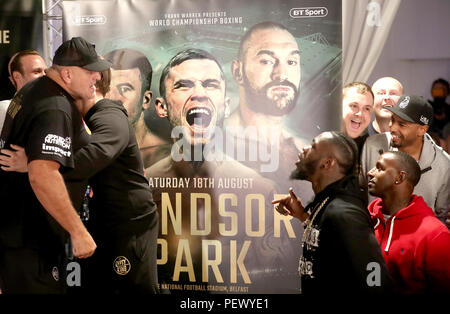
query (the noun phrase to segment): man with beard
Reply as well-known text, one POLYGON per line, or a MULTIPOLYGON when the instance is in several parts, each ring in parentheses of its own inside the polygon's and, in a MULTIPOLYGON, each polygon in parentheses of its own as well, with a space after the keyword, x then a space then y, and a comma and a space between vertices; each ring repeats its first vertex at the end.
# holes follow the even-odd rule
POLYGON ((314 138, 310 146, 305 146, 299 155, 299 160, 296 164, 297 168, 290 176, 294 179, 311 181, 315 196, 313 201, 305 208, 300 198, 297 197, 292 189, 289 190, 290 195, 282 199, 275 200, 272 204, 279 204, 276 208, 281 214, 294 216, 306 224, 305 231, 302 240, 303 254, 299 264, 303 293, 311 294, 316 293, 374 293, 387 292, 391 287, 391 280, 382 256, 380 247, 375 236, 364 198, 359 189, 355 169, 358 154, 356 145, 352 139, 340 132, 325 132, 314 138), (370 275, 373 269, 376 273, 376 279, 370 275))
POLYGON ((166 119, 159 119, 154 109, 151 105, 153 95, 150 88, 152 79, 152 68, 151 64, 145 55, 135 50, 126 48, 111 51, 104 56, 106 60, 110 61, 112 65, 111 89, 105 97, 115 100, 120 100, 127 111, 129 120, 133 124, 145 167, 146 168, 169 154, 171 144, 170 133, 171 129, 169 124, 166 119))
MULTIPOLYGON (((232 138, 226 139, 234 142, 237 148, 243 147, 247 149, 244 160, 238 159, 247 166, 257 171, 262 175, 276 182, 281 192, 289 189, 288 178, 299 151, 305 141, 292 136, 283 126, 283 118, 295 108, 299 95, 299 89, 301 76, 299 47, 295 39, 285 26, 275 22, 266 21, 255 25, 247 31, 241 40, 237 59, 232 62, 232 74, 238 85, 239 93, 239 107, 224 121, 227 132, 233 134, 232 138), (261 155, 268 152, 269 156, 261 155), (270 163, 266 165, 268 159, 270 163)), ((311 186, 305 182, 294 182, 300 185, 297 188, 305 199, 312 197, 311 186)))
POLYGON ((296 237, 289 220, 280 221, 283 217, 274 211, 270 202, 273 198, 273 187, 270 181, 259 176, 256 172, 229 158, 225 159, 220 145, 208 148, 220 135, 220 130, 228 104, 223 70, 217 60, 208 52, 198 49, 189 49, 180 52, 171 59, 162 72, 160 82, 160 97, 156 101, 156 107, 160 116, 169 120, 174 129, 174 134, 181 136, 172 147, 172 154, 145 170, 160 214, 161 222, 159 245, 160 250, 158 274, 162 290, 170 289, 173 294, 194 287, 189 291, 217 293, 207 287, 228 286, 231 293, 294 293, 299 291, 298 282, 293 275, 296 271, 296 253, 288 236, 296 237), (248 181, 250 185, 226 185, 233 181, 248 181), (274 231, 274 220, 280 224, 278 231, 274 231))
MULTIPOLYGON (((444 222, 447 215, 448 207, 450 200, 450 157, 442 148, 436 145, 427 133, 433 114, 433 110, 430 104, 421 97, 415 96, 403 95, 393 107, 383 107, 392 113, 390 128, 390 132, 376 135, 369 137, 364 145, 361 157, 361 165, 362 171, 360 180, 362 187, 367 187, 367 172, 374 167, 379 157, 383 152, 396 150, 404 152, 412 156, 418 163, 421 169, 421 179, 414 189, 414 194, 422 196, 429 207, 431 207, 439 219, 444 222)), ((373 197, 369 195, 369 201, 374 201, 373 197)))

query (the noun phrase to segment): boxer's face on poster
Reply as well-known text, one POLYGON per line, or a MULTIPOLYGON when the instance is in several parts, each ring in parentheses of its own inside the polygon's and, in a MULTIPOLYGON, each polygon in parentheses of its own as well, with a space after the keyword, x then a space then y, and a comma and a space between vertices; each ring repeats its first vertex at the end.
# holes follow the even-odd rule
POLYGON ((115 100, 121 100, 128 113, 128 117, 131 122, 135 122, 139 118, 138 116, 142 111, 138 109, 142 104, 142 87, 141 74, 138 68, 131 68, 133 69, 117 70, 111 69, 111 90, 107 93, 106 97, 115 100))
POLYGON ((206 59, 192 59, 184 62, 170 69, 169 73, 165 81, 167 107, 169 120, 173 126, 181 126, 186 127, 185 136, 191 144, 204 143, 208 141, 214 128, 218 122, 223 120, 225 107, 225 83, 219 67, 214 61, 206 59))
POLYGON ((299 49, 294 37, 287 31, 278 29, 256 30, 251 36, 248 41, 245 56, 243 63, 243 81, 248 105, 252 111, 259 112, 270 115, 282 116, 290 112, 295 106, 298 97, 301 74, 299 49))

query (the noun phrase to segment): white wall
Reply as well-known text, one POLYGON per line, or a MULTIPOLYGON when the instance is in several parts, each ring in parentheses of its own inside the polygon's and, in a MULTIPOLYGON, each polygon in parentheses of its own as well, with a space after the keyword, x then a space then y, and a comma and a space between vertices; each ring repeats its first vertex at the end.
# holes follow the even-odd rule
POLYGON ((403 85, 406 93, 425 96, 424 97, 431 100, 430 90, 432 82, 440 76, 450 82, 450 0, 402 0, 401 4, 382 53, 368 81, 370 85, 378 78, 384 76, 392 76, 398 79, 403 85))

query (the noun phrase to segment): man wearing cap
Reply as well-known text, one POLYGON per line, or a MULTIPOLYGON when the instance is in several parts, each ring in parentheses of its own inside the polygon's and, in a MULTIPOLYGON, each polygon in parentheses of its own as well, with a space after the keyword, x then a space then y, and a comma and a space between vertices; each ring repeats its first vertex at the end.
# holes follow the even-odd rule
POLYGON ((77 37, 63 43, 56 51, 52 66, 46 71, 47 75, 37 79, 23 87, 14 97, 8 110, 0 140, 0 148, 11 148, 11 143, 24 147, 28 158, 28 174, 0 170, 0 195, 2 201, 0 227, 0 276, 2 285, 1 289, 5 293, 61 293, 65 291, 64 264, 64 246, 70 236, 75 257, 86 258, 92 255, 96 248, 96 244, 84 226, 76 211, 80 207, 85 190, 85 182, 79 182, 64 180, 64 173, 74 167, 73 154, 89 141, 80 113, 75 105, 76 101, 95 97, 95 82, 100 79, 100 72, 109 68, 111 63, 99 59, 93 45, 87 42, 83 38, 77 37))
MULTIPOLYGON (((433 110, 430 104, 420 96, 413 96, 403 95, 393 107, 383 107, 393 113, 392 114, 390 126, 390 131, 382 134, 374 135, 368 138, 363 148, 361 159, 362 172, 361 175, 361 183, 363 187, 367 189, 367 172, 375 166, 377 160, 381 154, 387 151, 401 151, 410 155, 418 162, 421 169, 421 179, 414 189, 414 194, 423 197, 428 206, 432 208, 435 214, 444 223, 450 201, 450 157, 442 148, 435 144, 427 132, 433 116, 433 110)), ((374 201, 373 197, 369 196, 369 200, 374 201)))

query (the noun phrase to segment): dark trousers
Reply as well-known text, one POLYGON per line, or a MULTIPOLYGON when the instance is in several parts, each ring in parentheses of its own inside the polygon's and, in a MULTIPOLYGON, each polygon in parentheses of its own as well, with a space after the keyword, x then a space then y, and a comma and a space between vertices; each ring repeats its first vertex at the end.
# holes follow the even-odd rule
POLYGON ((154 294, 159 292, 158 286, 157 269, 156 261, 157 257, 158 215, 156 211, 140 221, 131 221, 117 228, 100 231, 95 222, 88 227, 93 235, 97 245, 97 249, 93 256, 85 260, 80 261, 81 265, 81 276, 82 280, 80 292, 85 293, 126 294, 154 294))
POLYGON ((64 251, 39 249, 33 248, 13 248, 0 245, 0 286, 3 294, 60 294, 65 293, 65 280, 64 255, 64 251))

